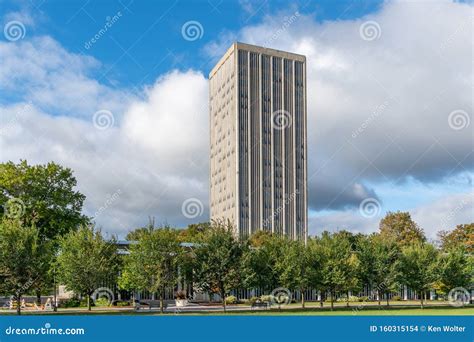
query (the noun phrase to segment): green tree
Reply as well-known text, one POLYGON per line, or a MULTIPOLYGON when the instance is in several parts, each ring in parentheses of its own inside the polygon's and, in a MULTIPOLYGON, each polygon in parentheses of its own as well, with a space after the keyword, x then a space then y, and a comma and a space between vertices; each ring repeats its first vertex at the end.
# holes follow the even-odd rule
POLYGON ((243 255, 242 260, 242 273, 241 271, 243 285, 249 288, 259 288, 263 290, 271 290, 278 286, 279 278, 279 274, 276 267, 277 262, 281 256, 284 245, 286 241, 282 238, 266 232, 259 231, 252 235, 249 240, 250 245, 243 255))
POLYGON ((12 295, 16 302, 17 310, 17 314, 21 315, 21 300, 23 295, 31 291, 31 290, 42 276, 41 272, 44 272, 44 266, 49 260, 51 249, 45 244, 40 242, 38 229, 34 225, 28 226, 24 226, 19 219, 9 219, 3 218, 0 222, 0 292, 12 295))
POLYGON ((160 311, 164 313, 164 307, 163 303, 165 290, 168 288, 172 288, 177 284, 178 278, 178 266, 181 254, 181 250, 177 231, 168 227, 152 229, 141 232, 138 243, 130 246, 130 254, 124 257, 124 265, 122 273, 119 279, 119 286, 124 289, 147 291, 151 293, 158 293, 160 301, 160 311))
POLYGON ((195 258, 196 262, 195 277, 198 286, 205 291, 218 294, 221 296, 224 309, 226 312, 226 304, 225 299, 231 290, 236 288, 241 282, 241 266, 242 256, 246 245, 235 238, 233 226, 230 222, 213 221, 210 229, 206 232, 201 246, 195 250, 195 258))
POLYGON ((397 211, 398 212, 388 212, 386 216, 380 221, 379 230, 380 228, 380 234, 383 239, 388 239, 393 240, 401 247, 409 245, 413 243, 418 243, 426 241, 426 238, 423 231, 412 219, 410 213, 397 211))
POLYGON ((211 225, 210 222, 202 222, 204 223, 191 224, 185 229, 181 230, 179 236, 179 240, 182 242, 198 242, 202 240, 205 232, 209 229, 211 225))
POLYGON ((360 263, 360 272, 359 276, 362 283, 367 284, 376 291, 378 299, 378 304, 381 305, 381 298, 384 293, 386 295, 387 305, 389 305, 389 295, 396 285, 395 276, 394 263, 396 262, 399 250, 395 242, 389 239, 383 239, 380 235, 375 233, 369 236, 361 236, 358 240, 357 244, 358 248, 358 255, 360 263))
POLYGON ((75 293, 87 296, 88 310, 91 310, 91 305, 90 298, 94 291, 105 281, 115 281, 118 274, 119 262, 115 240, 114 238, 108 241, 102 237, 100 230, 95 230, 93 226, 82 226, 78 230, 70 232, 60 239, 59 244, 60 250, 57 260, 57 269, 60 281, 65 285, 67 289, 75 293))
POLYGON ((320 306, 323 307, 324 297, 325 293, 327 290, 326 284, 323 280, 323 274, 322 270, 323 262, 324 256, 325 258, 324 248, 319 237, 309 237, 307 243, 308 252, 310 255, 309 259, 310 261, 310 266, 312 270, 311 274, 309 278, 311 287, 318 290, 320 294, 320 306))
POLYGON ((286 241, 285 246, 282 251, 281 257, 277 259, 276 268, 279 274, 280 285, 292 290, 296 289, 300 291, 302 308, 305 307, 304 293, 310 286, 314 270, 314 265, 312 259, 313 254, 311 254, 309 250, 303 242, 299 241, 286 241))
POLYGON ((155 226, 155 218, 153 217, 149 217, 149 222, 147 226, 137 228, 128 232, 126 236, 126 240, 131 241, 139 241, 143 234, 148 234, 156 229, 155 226))
MULTIPOLYGON (((0 164, 0 218, 4 216, 18 218, 27 226, 35 225, 39 231, 39 243, 46 243, 51 249, 50 240, 55 244, 57 237, 64 235, 72 229, 76 229, 81 224, 87 223, 88 219, 81 212, 85 196, 74 189, 77 184, 71 169, 63 167, 52 162, 45 165, 29 165, 25 160, 17 164, 10 162, 0 164)), ((51 264, 45 261, 40 277, 34 284, 38 302, 41 297, 41 292, 52 287, 52 282, 47 271, 51 264)))
POLYGON ((322 291, 329 291, 331 298, 331 309, 334 309, 334 300, 337 293, 341 292, 345 292, 356 287, 358 280, 359 261, 357 256, 353 249, 351 242, 344 234, 331 234, 325 231, 319 240, 319 251, 321 266, 321 283, 322 291))
POLYGON ((441 241, 441 246, 443 250, 447 250, 461 246, 465 248, 466 252, 470 254, 474 254, 474 222, 469 224, 461 224, 456 226, 456 228, 451 231, 441 231, 438 235, 441 241))
POLYGON ((420 297, 421 308, 423 308, 424 299, 426 292, 433 286, 437 279, 437 257, 438 253, 433 245, 426 243, 415 243, 403 248, 395 264, 395 268, 397 273, 396 277, 399 283, 407 286, 418 293, 420 297))
POLYGON ((474 270, 473 257, 467 254, 464 247, 452 247, 447 251, 439 254, 439 261, 437 267, 439 278, 438 287, 442 292, 447 293, 453 288, 460 287, 468 288, 474 281, 474 270))
POLYGON ((39 231, 40 240, 49 239, 54 239, 65 234, 83 224, 87 223, 88 219, 81 212, 85 196, 74 189, 77 183, 72 170, 51 162, 45 165, 30 165, 25 161, 21 161, 18 165, 11 162, 0 164, 0 204, 4 209, 0 215, 9 215, 8 209, 10 205, 21 206, 16 212, 27 226, 35 223, 39 231))

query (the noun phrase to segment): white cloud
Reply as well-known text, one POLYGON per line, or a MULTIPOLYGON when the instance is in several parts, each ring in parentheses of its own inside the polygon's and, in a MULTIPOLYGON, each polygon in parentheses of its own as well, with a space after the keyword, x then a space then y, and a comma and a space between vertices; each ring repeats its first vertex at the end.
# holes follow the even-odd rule
MULTIPOLYGON (((236 34, 238 40, 260 45, 271 41, 270 47, 305 54, 307 58, 308 82, 308 115, 310 196, 312 209, 338 209, 357 205, 366 195, 377 196, 377 191, 367 186, 378 182, 391 183, 395 186, 410 176, 423 182, 442 182, 446 176, 473 170, 474 158, 472 151, 472 33, 470 27, 472 20, 472 5, 447 1, 433 2, 386 2, 378 12, 359 19, 318 22, 311 16, 300 15, 282 31, 282 25, 294 11, 264 18, 262 23, 245 27, 236 34), (471 125, 458 131, 452 129, 448 121, 449 113, 459 109, 465 111, 470 118, 471 125), (366 21, 374 21, 380 28, 374 40, 364 40, 359 29, 366 21)), ((227 32, 221 39, 211 43, 212 49, 221 53, 228 47, 227 32)))
MULTIPOLYGON (((380 217, 367 219, 347 207, 358 205, 363 198, 378 196, 374 187, 379 181, 401 187, 406 174, 434 186, 461 172, 468 175, 473 169, 472 139, 471 62, 470 5, 450 2, 424 3, 385 3, 381 11, 362 19, 318 23, 311 17, 303 15, 282 30, 284 15, 268 16, 259 25, 249 26, 238 32, 228 32, 206 48, 216 59, 234 39, 259 44, 271 41, 273 47, 302 53, 308 56, 308 76, 310 204, 313 209, 328 209, 341 211, 311 219, 310 232, 314 233, 324 229, 347 229, 366 232, 377 228, 380 217), (452 130, 448 123, 449 112, 460 108, 471 116, 471 126, 461 130, 452 130), (372 41, 362 40, 358 28, 366 20, 375 20, 381 27, 380 37, 372 41)), ((15 43, 0 42, 0 90, 2 94, 0 142, 0 161, 26 159, 32 163, 42 163, 52 160, 75 169, 80 190, 87 195, 86 213, 92 216, 97 213, 97 221, 106 231, 124 234, 130 227, 146 223, 148 215, 156 216, 157 221, 181 225, 207 219, 208 193, 208 143, 207 80, 199 71, 171 71, 140 92, 109 87, 101 77, 103 65, 93 57, 70 53, 51 37, 28 37, 15 43), (188 198, 198 198, 205 208, 204 214, 194 219, 186 219, 181 212, 181 204, 188 198), (97 130, 92 122, 93 114, 102 108, 114 114, 114 125, 106 130, 97 130)), ((413 209, 413 216, 430 235, 438 222, 449 214, 460 200, 454 194, 441 201, 413 209)), ((472 219, 467 213, 473 207, 471 202, 451 219, 453 224, 472 219)), ((473 186, 469 176, 465 187, 473 186)))
MULTIPOLYGON (((410 210, 412 218, 424 231, 426 236, 430 239, 436 239, 438 231, 445 230, 450 230, 454 228, 459 224, 474 222, 474 194, 472 191, 464 193, 450 195, 419 206, 410 210)), ((353 210, 346 210, 328 213, 323 215, 314 215, 310 217, 310 235, 316 235, 326 230, 331 231, 349 230, 355 233, 370 233, 378 231, 380 221, 386 213, 382 204, 380 214, 373 217, 364 217, 357 209, 353 210)))
POLYGON ((46 36, 17 41, 12 43, 0 42, 0 59, 2 67, 0 71, 0 88, 3 98, 8 98, 32 102, 54 115, 65 115, 89 118, 98 110, 106 109, 112 112, 119 118, 124 108, 135 97, 131 92, 112 89, 103 84, 106 80, 102 78, 104 70, 100 62, 92 57, 72 53, 63 48, 58 42, 51 38, 46 36), (94 79, 99 77, 100 81, 94 79))
POLYGON ((436 233, 441 230, 450 230, 456 227, 456 225, 474 222, 474 192, 470 192, 457 194, 444 198, 439 199, 431 203, 418 207, 412 211, 412 217, 425 231, 430 238, 436 238, 436 233))
MULTIPOLYGON (((11 79, 13 75, 30 80, 21 85, 11 85, 11 92, 23 88, 27 95, 14 105, 0 105, 1 118, 0 145, 1 161, 26 159, 31 163, 44 163, 52 160, 73 169, 77 178, 79 190, 86 195, 85 214, 96 217, 96 222, 104 228, 104 232, 118 233, 122 236, 131 228, 145 224, 150 216, 156 216, 157 223, 167 222, 180 225, 192 222, 181 213, 181 205, 188 198, 198 198, 206 209, 208 201, 208 153, 207 82, 202 73, 194 71, 181 72, 172 71, 157 80, 155 84, 146 88, 140 98, 133 96, 123 99, 124 92, 111 89, 86 76, 98 63, 89 57, 70 54, 49 37, 22 44, 1 44, 0 51, 7 52, 4 56, 8 72, 1 74, 2 82, 11 79), (112 110, 116 116, 114 126, 102 131, 95 126, 92 118, 94 111, 100 108, 117 108, 121 105, 125 108, 112 110), (69 108, 69 101, 83 102, 84 95, 91 103, 78 103, 74 109, 74 115, 61 115, 61 108, 69 108), (36 60, 22 67, 19 56, 36 60), (65 79, 66 88, 55 80, 65 79), (51 88, 36 90, 39 84, 51 88), (76 90, 68 100, 70 90, 76 90), (114 102, 113 106, 107 105, 107 101, 114 102)), ((194 220, 208 220, 206 212, 194 220)))

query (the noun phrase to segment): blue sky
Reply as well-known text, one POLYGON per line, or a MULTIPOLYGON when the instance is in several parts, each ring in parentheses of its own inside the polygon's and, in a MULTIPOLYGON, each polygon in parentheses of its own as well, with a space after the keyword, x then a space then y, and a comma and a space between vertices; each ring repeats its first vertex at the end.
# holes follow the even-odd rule
POLYGON ((222 32, 239 30, 241 27, 258 23, 264 16, 275 14, 290 7, 297 9, 302 14, 310 15, 319 21, 356 18, 375 10, 380 6, 380 1, 370 1, 352 4, 344 1, 294 1, 291 5, 286 1, 253 1, 251 5, 245 2, 216 0, 188 1, 142 1, 132 0, 110 1, 87 1, 36 1, 2 2, 2 12, 31 11, 37 22, 34 32, 28 33, 37 35, 46 34, 51 35, 70 51, 94 56, 104 64, 106 73, 103 82, 113 81, 124 87, 134 87, 153 82, 160 75, 174 68, 183 69, 194 68, 202 71, 206 74, 211 70, 214 60, 210 60, 202 51, 206 44, 216 39, 222 32), (181 31, 182 25, 191 20, 199 21, 205 30, 202 38, 192 43, 182 38, 181 31), (107 18, 119 13, 123 16, 99 42, 88 49, 83 46, 105 25, 107 18), (252 11, 246 10, 247 6, 252 6, 252 11))
POLYGON ((0 39, 0 108, 1 112, 0 161, 26 159, 35 164, 53 160, 72 168, 78 178, 79 188, 87 197, 85 211, 107 232, 123 235, 131 228, 145 224, 150 216, 179 227, 208 219, 208 154, 207 73, 231 43, 236 40, 306 54, 308 63, 308 124, 310 233, 339 229, 369 232, 377 229, 378 221, 387 211, 408 210, 431 238, 437 231, 474 220, 472 183, 474 168, 472 102, 472 31, 469 27, 473 4, 444 0, 429 2, 375 1, 160 1, 0 1, 2 32, 0 39), (198 206, 198 215, 186 215, 184 205, 191 198, 198 206), (190 23, 200 34, 193 40, 182 31, 190 23), (21 35, 15 36, 8 29, 18 25, 21 35), (187 95, 178 97, 178 89, 187 95))

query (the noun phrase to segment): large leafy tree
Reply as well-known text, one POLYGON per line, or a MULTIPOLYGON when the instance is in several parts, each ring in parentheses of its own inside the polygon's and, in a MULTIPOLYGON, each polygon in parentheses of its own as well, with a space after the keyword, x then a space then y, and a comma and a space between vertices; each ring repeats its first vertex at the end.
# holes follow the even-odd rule
POLYGON ((387 239, 394 240, 399 245, 403 247, 414 243, 418 243, 426 241, 426 238, 422 229, 418 225, 417 223, 412 220, 410 213, 397 211, 398 212, 388 212, 386 216, 380 221, 379 230, 380 228, 380 234, 383 239, 387 239))
POLYGON ((296 289, 300 291, 302 308, 305 308, 304 292, 309 288, 313 277, 313 273, 316 272, 312 258, 315 255, 311 253, 309 249, 302 241, 284 241, 286 242, 282 251, 282 255, 277 259, 276 268, 279 274, 280 284, 292 290, 296 289))
POLYGON ((3 209, 0 215, 9 215, 9 207, 18 207, 15 213, 26 225, 35 224, 39 231, 39 239, 54 239, 87 222, 87 218, 81 212, 85 196, 79 192, 75 190, 77 183, 72 170, 51 162, 45 165, 29 165, 25 160, 17 164, 10 162, 0 164, 0 204, 3 209))
POLYGON ((106 281, 115 281, 118 274, 119 264, 119 259, 115 239, 105 240, 102 236, 100 230, 96 230, 93 226, 83 226, 75 231, 71 231, 59 240, 59 254, 57 258, 57 267, 59 278, 67 289, 76 293, 87 296, 88 310, 91 310, 91 306, 90 297, 97 288, 106 281))
POLYGON ((210 222, 202 222, 204 223, 191 224, 185 229, 181 230, 179 236, 179 240, 182 242, 198 242, 202 240, 206 231, 210 228, 211 225, 210 222))
POLYGON ((441 246, 443 250, 447 250, 461 246, 463 246, 466 252, 470 254, 474 254, 474 222, 469 224, 463 224, 457 225, 455 229, 451 231, 441 231, 438 235, 441 241, 441 246))
POLYGON ((309 278, 310 282, 310 286, 315 289, 319 290, 320 296, 320 306, 323 307, 324 297, 325 293, 327 290, 326 284, 323 280, 323 273, 322 269, 324 257, 326 257, 324 249, 325 247, 323 246, 319 237, 309 237, 307 243, 307 250, 310 255, 309 259, 312 270, 311 274, 309 278))
POLYGON ((130 254, 124 257, 124 265, 122 273, 119 279, 119 286, 125 289, 147 291, 151 293, 158 293, 160 301, 160 310, 163 314, 164 309, 163 300, 166 288, 172 288, 177 284, 178 278, 178 265, 181 255, 181 250, 178 238, 178 232, 168 227, 144 230, 140 234, 137 243, 130 246, 130 254))
MULTIPOLYGON (((38 230, 39 243, 47 245, 49 249, 56 247, 56 239, 89 220, 81 212, 85 196, 75 189, 77 183, 71 169, 63 167, 52 162, 44 165, 29 165, 25 160, 17 164, 10 162, 0 164, 0 217, 18 218, 25 226, 35 225, 38 230)), ((42 291, 49 290, 52 286, 52 280, 47 270, 50 266, 51 258, 50 262, 44 261, 40 276, 34 284, 35 292, 39 303, 42 291)), ((49 254, 54 256, 54 252, 49 254)))
POLYGON ((439 261, 437 265, 437 269, 439 276, 438 283, 438 287, 442 292, 447 293, 453 288, 460 287, 468 288, 474 281, 474 259, 472 255, 467 254, 465 248, 461 247, 453 247, 439 254, 439 261))
POLYGON ((224 310, 226 310, 226 303, 225 299, 231 290, 237 288, 241 281, 241 264, 242 258, 245 248, 245 244, 241 242, 234 236, 232 224, 229 222, 213 221, 209 230, 206 231, 204 238, 200 246, 195 251, 196 267, 194 277, 199 287, 207 292, 219 294, 222 299, 224 310))
POLYGON ((348 291, 357 287, 359 268, 359 260, 354 250, 350 239, 344 234, 331 234, 328 232, 324 232, 318 242, 318 254, 320 255, 321 273, 321 287, 322 291, 329 291, 331 298, 331 310, 334 306, 335 293, 348 291))
POLYGON ((242 259, 242 277, 243 285, 249 288, 259 288, 267 291, 276 288, 279 282, 279 273, 276 267, 276 264, 283 252, 283 248, 286 241, 282 238, 263 231, 258 231, 249 238, 250 247, 246 249, 242 259))
POLYGON ((377 294, 379 306, 381 303, 382 294, 386 294, 387 305, 389 305, 389 295, 396 285, 395 276, 394 264, 398 257, 399 249, 396 243, 390 239, 384 239, 378 234, 371 234, 373 235, 359 237, 357 244, 358 255, 360 262, 360 278, 363 283, 370 285, 377 294))
POLYGON ((414 243, 403 248, 395 264, 395 267, 397 274, 396 278, 400 284, 404 284, 419 294, 421 307, 423 309, 425 293, 435 284, 437 278, 437 260, 438 252, 433 245, 426 243, 414 243))
POLYGON ((40 243, 39 232, 37 228, 33 225, 29 226, 24 226, 20 220, 3 218, 0 222, 0 293, 5 293, 13 296, 16 301, 17 313, 21 315, 21 300, 23 295, 31 291, 42 276, 42 272, 46 272, 45 267, 48 263, 51 250, 46 244, 40 243))

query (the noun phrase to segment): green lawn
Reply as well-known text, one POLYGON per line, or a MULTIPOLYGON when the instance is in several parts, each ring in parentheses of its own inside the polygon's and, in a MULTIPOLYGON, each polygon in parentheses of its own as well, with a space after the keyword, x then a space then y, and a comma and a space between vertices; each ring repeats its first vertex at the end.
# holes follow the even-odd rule
MULTIPOLYGON (((312 305, 305 309, 292 305, 281 309, 273 308, 270 310, 251 310, 229 311, 225 314, 221 311, 179 312, 167 312, 166 315, 194 315, 198 316, 203 315, 252 315, 256 316, 271 315, 300 315, 305 316, 312 315, 325 316, 342 315, 351 316, 366 315, 381 316, 414 315, 453 315, 474 316, 474 304, 467 307, 458 308, 449 306, 436 306, 432 305, 423 309, 418 306, 410 305, 402 306, 402 305, 386 307, 385 306, 379 307, 373 305, 345 307, 337 305, 332 312, 329 307, 320 308, 312 305)), ((22 315, 161 315, 156 311, 149 311, 146 309, 136 312, 131 309, 99 308, 95 308, 90 312, 84 309, 61 309, 56 313, 50 311, 46 312, 22 311, 22 315)), ((15 315, 15 311, 0 310, 0 315, 15 315)))
MULTIPOLYGON (((313 316, 342 316, 340 315, 351 316, 365 315, 378 316, 419 315, 437 315, 441 316, 452 315, 457 316, 461 315, 466 316, 474 316, 474 307, 464 308, 441 307, 425 308, 423 309, 419 308, 407 307, 405 308, 390 308, 376 309, 372 308, 354 309, 337 308, 332 311, 328 309, 286 309, 279 311, 275 309, 265 311, 261 310, 233 312, 227 312, 226 315, 255 315, 259 316, 266 315, 290 315, 313 316)), ((192 313, 181 313, 179 314, 192 315, 223 315, 223 312, 212 313, 210 312, 196 312, 192 313)))

